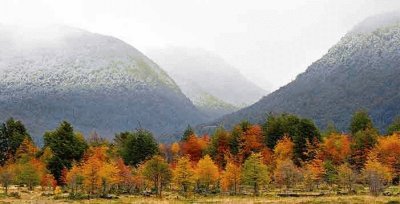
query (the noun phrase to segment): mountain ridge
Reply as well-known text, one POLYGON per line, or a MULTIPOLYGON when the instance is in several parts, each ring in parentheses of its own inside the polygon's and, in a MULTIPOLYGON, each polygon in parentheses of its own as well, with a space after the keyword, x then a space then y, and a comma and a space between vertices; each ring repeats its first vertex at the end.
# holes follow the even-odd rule
POLYGON ((139 126, 149 129, 159 136, 184 129, 189 124, 194 124, 205 120, 205 116, 201 113, 181 91, 172 78, 155 63, 135 48, 116 38, 88 32, 84 30, 61 26, 40 30, 39 34, 47 31, 45 36, 28 36, 29 32, 15 30, 8 28, 0 28, 0 32, 9 29, 10 35, 3 35, 0 45, 5 42, 9 45, 7 54, 0 53, 0 90, 0 120, 5 120, 9 117, 14 117, 23 121, 35 136, 41 136, 45 130, 53 129, 62 120, 69 120, 79 130, 87 134, 94 129, 102 136, 110 137, 117 132, 131 130, 139 126))
MULTIPOLYGON (((394 77, 400 75, 400 21, 398 20, 371 31, 363 32, 350 31, 320 59, 310 65, 305 72, 298 75, 294 81, 266 96, 253 105, 223 117, 208 125, 222 124, 230 128, 234 124, 246 119, 252 122, 263 122, 269 113, 292 113, 313 119, 319 127, 323 128, 331 121, 335 122, 338 128, 343 131, 347 130, 347 125, 353 112, 359 109, 366 109, 371 115, 378 128, 383 131, 396 115, 400 114, 400 106, 395 104, 400 103, 400 96, 396 91, 400 84, 394 77)), ((382 18, 381 15, 375 18, 382 18)))
POLYGON ((198 48, 174 47, 167 47, 167 48, 149 51, 149 55, 168 72, 169 75, 175 80, 182 90, 193 102, 197 107, 208 115, 212 119, 237 110, 242 107, 248 106, 255 102, 263 96, 267 94, 267 92, 243 76, 240 71, 228 63, 221 57, 209 51, 198 48), (214 100, 210 101, 211 97, 214 100))

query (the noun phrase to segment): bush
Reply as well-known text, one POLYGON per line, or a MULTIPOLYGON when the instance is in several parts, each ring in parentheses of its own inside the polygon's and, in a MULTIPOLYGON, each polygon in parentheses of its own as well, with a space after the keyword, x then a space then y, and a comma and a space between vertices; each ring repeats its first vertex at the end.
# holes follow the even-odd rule
POLYGON ((46 197, 54 196, 54 194, 52 193, 45 193, 45 192, 41 194, 41 196, 46 197))
POLYGON ((21 195, 17 192, 12 192, 8 195, 11 197, 13 197, 19 199, 21 198, 21 195))
POLYGON ((81 200, 88 199, 88 195, 80 193, 71 193, 68 195, 68 199, 73 200, 81 200))

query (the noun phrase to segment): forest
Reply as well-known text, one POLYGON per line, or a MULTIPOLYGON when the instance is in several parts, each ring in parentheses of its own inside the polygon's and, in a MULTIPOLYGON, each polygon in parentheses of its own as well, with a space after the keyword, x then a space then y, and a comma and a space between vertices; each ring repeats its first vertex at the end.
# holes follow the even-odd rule
POLYGON ((367 112, 362 110, 354 113, 347 133, 337 131, 334 124, 330 123, 324 131, 319 130, 311 120, 288 114, 270 114, 263 124, 253 124, 243 121, 230 130, 219 127, 210 135, 196 135, 194 128, 188 126, 180 140, 170 144, 157 143, 150 131, 143 129, 119 133, 110 141, 93 132, 87 137, 73 129, 72 125, 66 121, 61 122, 56 129, 45 132, 43 136, 44 145, 40 148, 36 145, 22 122, 11 118, 0 125, 0 182, 3 188, 1 198, 21 198, 20 193, 35 191, 53 199, 67 199, 76 200, 101 198, 106 199, 116 199, 120 196, 127 195, 160 198, 173 195, 175 199, 185 199, 206 196, 290 197, 336 195, 350 195, 393 196, 400 195, 398 187, 400 180, 400 119, 396 119, 387 129, 384 135, 377 130, 367 112))

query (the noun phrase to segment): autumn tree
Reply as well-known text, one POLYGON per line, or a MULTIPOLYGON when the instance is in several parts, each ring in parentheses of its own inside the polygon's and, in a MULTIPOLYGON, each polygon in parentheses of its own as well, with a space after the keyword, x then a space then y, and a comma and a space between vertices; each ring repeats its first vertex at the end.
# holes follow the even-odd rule
POLYGON ((301 173, 299 169, 293 162, 291 159, 285 159, 283 160, 278 160, 276 164, 275 171, 274 169, 273 176, 274 180, 277 185, 282 187, 283 186, 287 189, 289 189, 295 185, 300 181, 301 177, 301 173))
POLYGON ((290 160, 292 159, 294 154, 293 150, 294 144, 289 136, 284 136, 283 138, 278 141, 274 149, 274 156, 275 160, 279 160, 282 161, 290 159, 290 160))
POLYGON ((346 188, 349 192, 353 191, 353 187, 357 179, 357 175, 353 170, 348 163, 345 163, 339 166, 337 171, 338 173, 338 177, 339 183, 342 187, 346 188))
POLYGON ((192 162, 196 162, 200 160, 203 154, 203 148, 204 148, 201 143, 200 138, 198 138, 194 135, 191 135, 186 141, 182 143, 182 154, 185 155, 189 155, 189 157, 192 162))
POLYGON ((96 147, 91 147, 86 153, 84 157, 86 159, 75 169, 75 165, 72 169, 73 171, 66 175, 66 180, 70 182, 74 185, 79 185, 80 179, 83 175, 83 185, 90 195, 99 194, 105 195, 109 192, 110 186, 114 185, 118 183, 118 171, 117 164, 112 161, 107 153, 109 148, 105 146, 100 146, 96 147))
POLYGON ((265 143, 269 148, 273 149, 278 141, 285 135, 289 136, 292 140, 294 144, 294 162, 298 165, 303 161, 308 159, 305 153, 306 149, 306 142, 309 141, 320 140, 321 136, 318 129, 312 121, 308 119, 300 118, 294 115, 284 114, 279 115, 271 115, 268 117, 266 122, 263 126, 263 133, 265 137, 265 143))
POLYGON ((389 167, 386 166, 379 162, 375 154, 371 153, 368 157, 368 159, 366 162, 364 169, 362 170, 362 174, 366 183, 368 184, 371 193, 376 196, 380 194, 384 189, 386 185, 390 184, 390 182, 392 178, 392 174, 389 167))
POLYGON ((197 184, 197 188, 199 189, 203 189, 207 192, 209 191, 210 187, 211 186, 215 187, 215 185, 219 178, 219 174, 218 167, 214 162, 208 154, 201 159, 199 161, 195 170, 196 174, 197 184))
POLYGON ((115 185, 119 183, 119 170, 114 162, 104 162, 101 167, 99 173, 101 179, 102 193, 103 196, 107 194, 110 190, 111 186, 115 185))
POLYGON ((175 142, 171 145, 171 149, 170 147, 172 155, 172 161, 175 162, 178 158, 180 156, 181 148, 179 144, 180 143, 175 142))
POLYGON ((175 185, 179 187, 183 193, 186 193, 191 187, 194 184, 195 180, 195 172, 193 168, 192 167, 190 159, 188 156, 184 156, 180 158, 179 158, 177 162, 177 164, 174 170, 173 171, 173 181, 175 185))
POLYGON ((52 131, 46 132, 44 135, 44 148, 49 147, 53 154, 48 163, 48 168, 57 180, 59 184, 64 184, 61 178, 61 173, 64 168, 71 169, 73 161, 80 161, 82 158, 84 153, 88 146, 82 134, 75 133, 71 124, 65 121, 63 121, 58 128, 52 131))
POLYGON ((15 155, 14 159, 19 160, 17 159, 28 158, 33 158, 37 152, 38 151, 37 147, 33 144, 32 140, 25 138, 17 149, 15 155))
POLYGON ((125 165, 124 161, 120 158, 119 157, 116 161, 117 173, 117 178, 118 190, 129 194, 134 186, 135 181, 134 180, 132 172, 134 170, 129 166, 125 165))
POLYGON ((95 157, 88 157, 84 162, 81 168, 82 168, 82 175, 84 179, 83 183, 85 188, 89 194, 89 195, 93 195, 99 193, 99 190, 102 184, 102 181, 100 176, 99 173, 102 166, 102 162, 98 159, 95 157))
POLYGON ((215 183, 218 181, 219 177, 219 173, 218 168, 213 161, 209 155, 205 155, 202 159, 200 159, 195 170, 195 173, 198 184, 198 188, 204 188, 207 193, 211 185, 215 187, 215 183))
POLYGON ((339 165, 345 162, 348 157, 350 156, 351 152, 351 145, 350 138, 346 135, 334 134, 330 135, 324 139, 322 146, 323 153, 324 157, 325 160, 329 160, 333 162, 335 165, 339 165))
POLYGON ((52 174, 46 173, 42 174, 42 175, 40 179, 40 185, 43 191, 44 190, 48 190, 55 189, 57 185, 57 182, 52 174))
POLYGON ((378 137, 376 146, 372 149, 372 152, 376 155, 379 162, 388 167, 389 167, 394 177, 399 178, 400 176, 400 161, 399 157, 400 153, 400 136, 399 132, 389 136, 383 137, 378 137))
POLYGON ((264 147, 261 151, 261 154, 263 159, 263 163, 267 165, 272 165, 272 164, 274 161, 274 152, 270 149, 268 147, 264 147))
POLYGON ((35 157, 35 153, 37 152, 37 148, 34 146, 32 141, 28 139, 24 139, 24 140, 20 145, 17 150, 15 155, 16 155, 14 159, 16 167, 15 168, 15 176, 16 174, 15 181, 20 185, 27 185, 29 190, 33 190, 34 187, 39 184, 42 179, 46 176, 48 172, 43 162, 35 157))
POLYGON ((81 166, 76 165, 72 165, 74 166, 68 171, 66 178, 66 182, 68 186, 71 190, 72 195, 76 194, 81 187, 82 187, 84 179, 84 174, 83 174, 81 166))
POLYGON ((310 186, 311 188, 309 189, 313 189, 313 186, 316 185, 317 187, 317 189, 321 181, 323 181, 325 173, 324 163, 321 159, 317 158, 315 158, 315 159, 307 163, 304 168, 305 168, 306 173, 305 174, 306 177, 305 180, 309 181, 311 185, 310 186))
POLYGON ((235 195, 236 195, 239 190, 239 189, 241 182, 241 169, 240 165, 237 164, 232 161, 228 161, 226 168, 221 177, 221 185, 223 190, 225 191, 229 191, 235 195))
POLYGON ((172 176, 172 172, 169 167, 168 165, 162 157, 158 156, 154 156, 153 158, 147 161, 144 165, 143 175, 149 180, 153 182, 154 186, 154 188, 156 191, 158 196, 162 198, 162 190, 171 180, 172 176))
POLYGON ((264 147, 263 136, 261 127, 258 125, 251 125, 248 129, 241 134, 240 141, 240 148, 239 152, 240 160, 243 161, 247 159, 252 153, 259 153, 264 147))
POLYGON ((152 132, 142 129, 140 129, 134 132, 124 132, 117 135, 116 138, 122 141, 116 142, 119 147, 119 152, 125 163, 131 165, 136 166, 145 160, 149 159, 157 153, 158 149, 158 145, 153 136, 152 132))
POLYGON ((146 179, 144 175, 143 176, 144 168, 144 164, 142 164, 137 167, 132 169, 133 183, 133 191, 135 192, 139 192, 144 189, 146 188, 146 179))
POLYGON ((269 183, 269 175, 267 166, 262 162, 262 158, 261 154, 257 153, 255 154, 251 154, 249 158, 244 162, 243 168, 241 174, 241 179, 243 184, 250 186, 253 188, 253 194, 258 196, 260 187, 269 183))
POLYGON ((6 196, 7 195, 9 186, 14 180, 16 175, 15 174, 15 165, 11 164, 8 164, 1 167, 0 168, 0 182, 4 188, 4 192, 6 196))

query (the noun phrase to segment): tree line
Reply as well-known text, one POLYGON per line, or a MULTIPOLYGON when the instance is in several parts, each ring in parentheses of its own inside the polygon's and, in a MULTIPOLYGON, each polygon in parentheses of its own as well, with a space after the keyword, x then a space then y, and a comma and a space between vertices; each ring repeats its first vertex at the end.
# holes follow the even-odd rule
POLYGON ((366 111, 359 111, 353 114, 348 133, 338 132, 332 122, 325 131, 321 132, 311 120, 288 114, 269 115, 264 124, 254 124, 244 121, 236 125, 233 129, 228 131, 221 127, 217 128, 212 135, 197 135, 189 125, 180 140, 170 144, 158 144, 150 131, 144 129, 116 134, 112 141, 103 138, 93 131, 86 139, 83 134, 75 131, 70 123, 64 121, 54 130, 46 132, 43 137, 44 141, 43 147, 37 147, 21 121, 11 118, 0 125, 0 181, 6 194, 10 185, 24 186, 31 190, 40 186, 43 191, 56 192, 68 192, 71 198, 107 196, 111 194, 155 194, 161 197, 164 190, 177 192, 184 196, 196 194, 250 194, 257 195, 274 189, 285 194, 299 189, 308 192, 324 188, 343 193, 357 193, 357 185, 368 186, 370 194, 379 195, 391 184, 398 184, 400 179, 400 122, 398 118, 388 128, 387 134, 382 135, 374 127, 371 119, 366 111))

